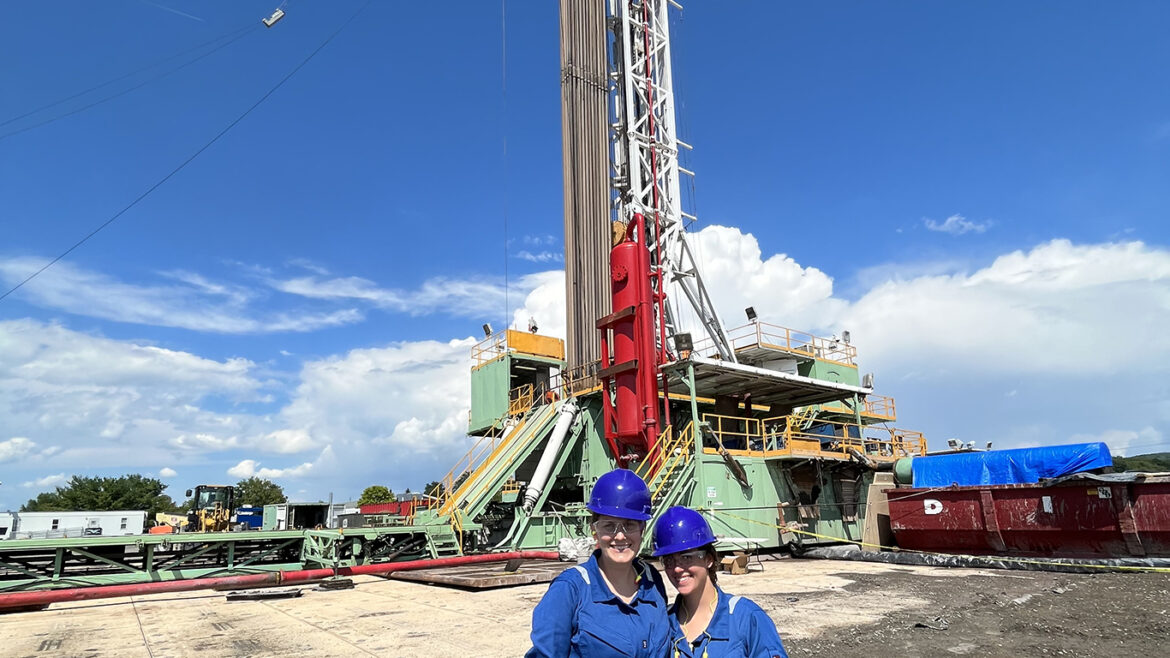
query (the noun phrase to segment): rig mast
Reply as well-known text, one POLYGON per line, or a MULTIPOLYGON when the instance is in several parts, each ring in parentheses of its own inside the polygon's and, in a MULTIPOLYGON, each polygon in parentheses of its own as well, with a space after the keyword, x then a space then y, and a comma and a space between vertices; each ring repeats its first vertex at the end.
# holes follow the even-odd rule
POLYGON ((736 362, 736 357, 701 277, 697 263, 685 238, 684 219, 696 219, 681 209, 679 147, 691 148, 677 139, 667 0, 609 0, 607 25, 612 37, 609 43, 611 172, 612 190, 612 220, 627 224, 641 214, 645 219, 652 266, 652 283, 655 295, 657 342, 662 353, 668 352, 667 339, 679 332, 679 318, 667 295, 667 286, 676 283, 724 361, 736 362))

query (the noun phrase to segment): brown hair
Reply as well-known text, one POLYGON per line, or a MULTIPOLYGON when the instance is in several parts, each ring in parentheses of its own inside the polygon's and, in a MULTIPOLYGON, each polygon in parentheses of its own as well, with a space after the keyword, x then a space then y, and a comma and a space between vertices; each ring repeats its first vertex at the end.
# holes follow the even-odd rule
POLYGON ((708 569, 708 573, 711 581, 713 584, 717 584, 718 577, 718 573, 720 566, 719 556, 714 547, 714 544, 709 544, 704 547, 705 556, 711 561, 711 565, 708 569))

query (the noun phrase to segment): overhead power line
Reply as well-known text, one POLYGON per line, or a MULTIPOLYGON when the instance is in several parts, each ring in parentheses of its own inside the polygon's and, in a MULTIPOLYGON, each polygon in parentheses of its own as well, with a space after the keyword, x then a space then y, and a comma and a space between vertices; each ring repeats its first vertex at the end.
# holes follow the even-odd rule
POLYGON ((248 32, 259 28, 259 24, 253 23, 183 51, 157 61, 149 65, 109 80, 48 104, 33 109, 0 123, 0 127, 4 126, 57 106, 136 75, 225 39, 231 40, 203 54, 174 68, 167 70, 139 84, 65 113, 3 135, 1 139, 30 130, 78 113, 100 104, 119 97, 169 75, 207 57, 230 45, 244 36, 248 32))
POLYGON ((238 124, 264 102, 307 64, 371 4, 372 0, 368 0, 357 10, 316 48, 253 104, 195 152, 127 205, 60 254, 1 295, 0 300, 3 300, 61 260, 131 209, 178 173, 238 124))

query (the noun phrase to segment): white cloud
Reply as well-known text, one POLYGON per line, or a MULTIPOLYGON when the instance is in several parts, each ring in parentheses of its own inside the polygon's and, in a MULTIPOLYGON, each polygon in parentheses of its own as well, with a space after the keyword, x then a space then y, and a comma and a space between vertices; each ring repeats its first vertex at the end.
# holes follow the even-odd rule
POLYGON ((394 343, 386 347, 351 350, 345 355, 307 363, 302 370, 300 383, 291 402, 281 413, 281 420, 288 429, 301 429, 305 440, 347 446, 376 442, 394 446, 400 451, 438 453, 464 442, 469 401, 469 356, 474 339, 445 342, 427 341, 394 343))
POLYGON ((259 468, 261 462, 253 459, 245 459, 225 471, 228 475, 243 479, 251 477, 274 480, 280 479, 305 477, 324 466, 332 466, 336 461, 331 447, 326 446, 315 462, 306 462, 296 466, 285 468, 259 468))
MULTIPOLYGON (((356 308, 319 313, 304 311, 257 314, 247 306, 254 295, 240 286, 214 283, 199 275, 186 272, 170 272, 163 275, 178 283, 169 285, 146 285, 126 283, 102 274, 86 270, 61 261, 21 288, 18 294, 34 305, 107 320, 156 326, 173 327, 216 333, 245 334, 284 332, 304 332, 359 322, 363 316, 356 308)), ((31 258, 0 259, 0 281, 6 286, 15 285, 42 265, 43 261, 31 258)))
POLYGON ((540 334, 564 339, 566 332, 565 278, 563 270, 555 270, 532 275, 532 280, 535 285, 525 297, 523 305, 514 311, 511 327, 526 330, 530 318, 537 322, 540 334))
POLYGON ((62 484, 69 478, 63 473, 50 475, 22 483, 22 486, 26 488, 39 488, 44 489, 62 484))
POLYGON ((414 290, 395 289, 381 287, 374 282, 360 277, 345 277, 325 278, 321 276, 305 276, 285 279, 269 278, 266 282, 275 289, 285 293, 320 300, 360 301, 384 309, 416 315, 439 313, 463 317, 496 317, 504 310, 506 297, 511 294, 518 299, 540 284, 542 273, 521 276, 507 282, 492 278, 462 279, 439 277, 427 280, 414 290))
POLYGON ((1026 252, 1011 252, 971 275, 925 276, 906 281, 888 281, 878 285, 835 317, 834 326, 859 329, 857 334, 880 364, 911 364, 915 367, 943 364, 969 372, 1062 373, 1079 376, 1111 374, 1129 368, 1145 371, 1160 369, 1170 356, 1170 335, 1160 329, 1170 318, 1170 253, 1138 243, 1075 245, 1066 240, 1053 240, 1026 252))
POLYGON ((1165 451, 1167 447, 1162 432, 1152 427, 1147 426, 1139 430, 1110 429, 1096 434, 1077 434, 1070 437, 1071 442, 1103 442, 1108 445, 1112 454, 1123 456, 1131 456, 1144 453, 1165 451))
POLYGON ((32 451, 36 444, 27 438, 23 437, 15 437, 10 439, 0 442, 0 463, 17 460, 27 455, 32 451))
POLYGON ((238 478, 248 478, 254 476, 259 462, 252 459, 246 459, 241 461, 226 471, 228 475, 238 478))
POLYGON ((947 233, 953 235, 962 235, 968 233, 984 233, 993 223, 989 221, 981 222, 966 219, 961 215, 956 214, 949 216, 944 222, 938 222, 932 219, 928 218, 923 219, 924 226, 931 231, 947 233))
POLYGON ((531 262, 538 263, 563 262, 564 258, 563 253, 556 251, 547 251, 531 252, 527 250, 521 250, 515 254, 515 257, 524 260, 531 262))
POLYGON ((173 478, 177 476, 177 472, 173 469, 169 467, 164 467, 159 470, 159 478, 173 478))
MULTIPOLYGON (((273 430, 262 418, 248 414, 212 411, 205 407, 207 397, 231 403, 260 403, 276 383, 256 376, 256 365, 241 357, 217 361, 185 352, 75 332, 61 326, 29 320, 0 321, 0 415, 7 430, 23 435, 23 441, 51 446, 38 453, 22 442, 13 443, 29 461, 51 458, 67 468, 136 467, 157 468, 157 464, 171 462, 179 448, 229 448, 243 437, 261 436, 273 430)), ((190 462, 190 454, 179 458, 190 462)))

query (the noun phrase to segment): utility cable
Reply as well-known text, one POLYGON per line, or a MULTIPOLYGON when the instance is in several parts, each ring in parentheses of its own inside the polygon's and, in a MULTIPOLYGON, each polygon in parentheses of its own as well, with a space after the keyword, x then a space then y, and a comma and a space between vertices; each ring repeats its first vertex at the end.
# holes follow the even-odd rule
POLYGON ((510 286, 508 266, 509 251, 508 244, 508 190, 507 111, 507 85, 506 14, 506 0, 501 0, 501 64, 502 140, 502 163, 504 183, 503 188, 503 244, 505 291, 505 311, 504 315, 505 329, 511 327, 509 290, 510 286))
POLYGON ((0 127, 4 126, 37 113, 51 108, 74 99, 156 67, 164 63, 198 50, 227 38, 234 36, 239 33, 256 27, 254 21, 249 24, 183 51, 156 61, 143 67, 93 86, 64 98, 38 107, 4 121, 0 123, 0 127))
MULTIPOLYGON (((37 128, 67 117, 77 114, 101 104, 120 97, 179 71, 208 57, 231 45, 249 34, 249 31, 243 31, 229 41, 176 67, 162 72, 138 84, 65 113, 1 135, 0 140, 37 128)), ((250 25, 248 30, 255 29, 250 25)))
POLYGON ((185 160, 123 208, 59 255, 0 296, 1 301, 75 250, 140 202, 182 170, 244 119, 264 102, 307 64, 371 4, 372 0, 368 0, 314 50, 252 105, 185 160))

